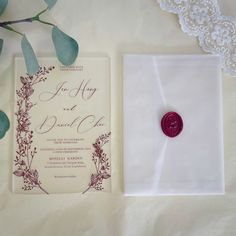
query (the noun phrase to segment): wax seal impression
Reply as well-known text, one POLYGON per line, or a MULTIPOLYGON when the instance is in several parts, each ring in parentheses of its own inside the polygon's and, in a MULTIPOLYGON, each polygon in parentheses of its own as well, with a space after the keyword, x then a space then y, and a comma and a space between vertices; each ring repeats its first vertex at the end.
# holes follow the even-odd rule
POLYGON ((180 134, 183 128, 183 121, 181 117, 178 113, 174 112, 168 112, 162 117, 161 124, 162 131, 163 131, 165 135, 172 138, 175 137, 180 134))

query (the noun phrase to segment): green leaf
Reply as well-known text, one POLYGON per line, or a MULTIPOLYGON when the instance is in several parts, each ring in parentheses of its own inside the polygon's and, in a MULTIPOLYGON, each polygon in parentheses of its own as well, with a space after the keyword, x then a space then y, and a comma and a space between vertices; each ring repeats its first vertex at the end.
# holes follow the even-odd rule
POLYGON ((3 39, 0 39, 0 56, 2 51, 3 45, 3 39))
POLYGON ((1 16, 4 11, 8 3, 8 0, 0 0, 0 14, 1 16))
POLYGON ((10 122, 6 114, 2 111, 0 111, 0 139, 2 139, 5 135, 5 134, 10 127, 10 122))
POLYGON ((62 64, 67 66, 73 64, 73 63, 76 59, 78 55, 79 48, 77 42, 72 38, 60 30, 58 27, 54 26, 52 30, 52 38, 58 59, 62 64))
POLYGON ((32 47, 31 45, 25 36, 23 36, 21 42, 21 46, 23 53, 27 70, 28 73, 32 75, 36 73, 39 69, 39 65, 36 57, 32 47))
POLYGON ((49 9, 50 9, 56 4, 57 0, 44 0, 46 4, 47 4, 49 9))

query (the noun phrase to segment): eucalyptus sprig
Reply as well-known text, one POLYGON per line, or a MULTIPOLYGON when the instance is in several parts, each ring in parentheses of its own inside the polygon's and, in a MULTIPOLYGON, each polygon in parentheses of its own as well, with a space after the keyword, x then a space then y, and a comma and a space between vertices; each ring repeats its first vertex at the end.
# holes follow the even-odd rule
MULTIPOLYGON (((72 64, 76 59, 78 55, 79 49, 78 45, 76 40, 66 34, 62 31, 55 25, 42 19, 43 14, 52 8, 56 4, 57 0, 43 0, 47 5, 47 7, 34 16, 23 19, 6 21, 2 22, 0 20, 0 27, 6 30, 13 32, 21 37, 21 46, 24 57, 27 70, 29 75, 33 75, 37 73, 40 67, 37 58, 31 45, 26 36, 23 32, 18 31, 15 27, 16 24, 25 23, 29 23, 38 22, 42 24, 48 25, 51 29, 51 33, 52 39, 58 60, 64 65, 68 66, 72 64)), ((4 112, 0 110, 0 139, 3 138, 6 132, 10 126, 10 122, 7 116, 4 112)), ((2 15, 6 8, 8 4, 8 0, 0 0, 0 16, 2 15)), ((0 56, 4 45, 4 40, 0 38, 0 56)))
MULTIPOLYGON (((27 72, 32 75, 36 73, 39 68, 39 64, 36 56, 32 47, 25 34, 17 30, 14 25, 22 23, 29 23, 38 22, 52 27, 51 33, 54 46, 58 60, 64 65, 69 66, 74 62, 78 55, 79 48, 76 40, 66 34, 62 31, 55 25, 42 19, 42 15, 49 10, 56 4, 57 0, 43 0, 47 4, 47 8, 41 11, 34 16, 23 19, 15 20, 0 22, 0 27, 4 29, 15 33, 21 36, 21 46, 25 61, 27 72)), ((9 0, 0 0, 0 17, 6 8, 9 0)), ((3 47, 3 39, 0 39, 0 54, 3 47)))

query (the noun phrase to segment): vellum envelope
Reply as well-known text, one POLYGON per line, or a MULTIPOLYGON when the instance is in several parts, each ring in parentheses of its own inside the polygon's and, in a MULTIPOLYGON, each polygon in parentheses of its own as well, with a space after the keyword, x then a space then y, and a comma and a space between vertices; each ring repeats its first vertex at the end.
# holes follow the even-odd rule
POLYGON ((221 88, 220 58, 213 56, 200 55, 170 56, 143 55, 125 55, 123 60, 124 72, 124 191, 126 195, 153 195, 224 194, 223 149, 222 110, 221 101, 222 97, 221 88), (183 130, 179 135, 173 138, 167 137, 161 129, 161 120, 164 114, 170 111, 177 112, 183 119, 183 130))

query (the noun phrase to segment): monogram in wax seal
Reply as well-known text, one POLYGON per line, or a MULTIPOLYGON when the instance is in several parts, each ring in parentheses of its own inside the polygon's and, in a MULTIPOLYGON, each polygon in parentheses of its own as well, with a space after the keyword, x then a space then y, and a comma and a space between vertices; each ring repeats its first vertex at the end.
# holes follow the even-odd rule
POLYGON ((171 138, 175 137, 180 134, 183 128, 183 121, 181 117, 178 113, 172 111, 167 113, 162 117, 161 123, 161 127, 164 134, 171 138))

